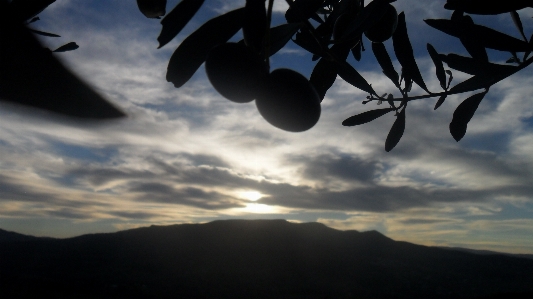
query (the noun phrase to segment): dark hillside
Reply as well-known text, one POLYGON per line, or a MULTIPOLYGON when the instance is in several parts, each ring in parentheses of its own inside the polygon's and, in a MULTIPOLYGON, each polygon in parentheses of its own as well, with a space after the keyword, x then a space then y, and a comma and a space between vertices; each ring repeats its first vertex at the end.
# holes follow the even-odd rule
POLYGON ((143 298, 470 298, 515 292, 533 292, 533 260, 500 255, 487 256, 451 250, 421 246, 392 240, 376 232, 338 231, 317 223, 294 224, 281 220, 229 220, 200 224, 189 224, 169 226, 154 226, 107 234, 96 234, 67 239, 37 239, 33 241, 4 243, 0 248, 0 298, 35 298, 39 294, 54 294, 58 298, 143 298))

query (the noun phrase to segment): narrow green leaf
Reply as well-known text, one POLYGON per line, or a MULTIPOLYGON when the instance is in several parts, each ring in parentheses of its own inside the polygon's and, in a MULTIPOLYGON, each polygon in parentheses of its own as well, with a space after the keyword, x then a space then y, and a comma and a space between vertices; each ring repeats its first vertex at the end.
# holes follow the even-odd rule
POLYGON ((443 96, 440 96, 438 101, 436 103, 434 107, 434 110, 437 110, 444 102, 447 96, 445 95, 441 95, 443 96))
POLYGON ((269 51, 271 56, 273 55, 283 48, 287 43, 296 33, 301 27, 301 23, 293 23, 289 24, 285 24, 274 27, 270 29, 270 42, 271 42, 269 51))
POLYGON ((35 34, 42 35, 42 36, 55 37, 60 37, 60 35, 55 34, 31 29, 28 28, 29 31, 35 34))
POLYGON ((344 126, 354 126, 364 124, 372 121, 390 112, 396 110, 393 108, 386 108, 382 109, 379 109, 367 111, 357 115, 352 116, 343 121, 342 124, 344 126))
POLYGON ((515 72, 519 69, 515 66, 503 65, 484 62, 468 57, 461 56, 453 53, 446 55, 440 54, 439 58, 444 62, 451 68, 468 74, 475 75, 481 75, 489 73, 499 74, 502 73, 508 74, 509 73, 515 72))
POLYGON ((370 84, 347 62, 343 61, 344 62, 338 62, 338 72, 339 76, 347 82, 355 87, 360 89, 364 91, 377 96, 377 95, 370 84))
POLYGON ((79 48, 79 46, 74 42, 70 42, 66 44, 61 46, 52 52, 65 52, 75 50, 79 48))
POLYGON ((296 33, 295 38, 293 42, 301 47, 307 51, 315 55, 321 56, 323 55, 323 51, 321 46, 311 33, 306 29, 302 29, 296 33))
POLYGON ((353 57, 357 60, 355 61, 360 61, 362 57, 361 55, 362 53, 362 38, 351 50, 353 57))
POLYGON ((452 10, 457 10, 472 14, 491 15, 499 14, 522 9, 528 7, 532 7, 533 3, 529 0, 512 0, 498 1, 476 0, 448 0, 444 7, 445 9, 452 10))
POLYGON ((497 82, 493 77, 494 76, 476 75, 460 83, 459 83, 450 89, 450 92, 465 92, 472 91, 484 88, 488 88, 493 84, 497 82))
POLYGON ((325 59, 326 58, 321 58, 315 66, 312 73, 310 78, 310 82, 313 86, 319 95, 321 100, 323 100, 326 94, 328 89, 333 85, 337 77, 338 67, 335 63, 325 59))
POLYGON ((527 42, 527 38, 525 35, 523 27, 519 14, 515 11, 514 10, 510 12, 512 19, 515 25, 519 31, 525 42, 526 40, 527 42))
POLYGON ((1 84, 0 93, 0 99, 14 103, 47 110, 69 116, 90 119, 105 119, 122 117, 126 115, 111 104, 61 64, 49 50, 44 48, 22 23, 7 24, 0 20, 2 30, 0 36, 0 80, 1 84))
POLYGON ((434 64, 436 68, 436 75, 439 81, 442 88, 446 90, 446 76, 442 61, 441 60, 438 54, 432 45, 428 43, 427 45, 427 49, 434 64))
POLYGON ((411 43, 408 36, 404 12, 401 12, 398 16, 398 25, 396 30, 393 35, 393 43, 395 54, 403 69, 403 73, 407 74, 414 82, 427 92, 431 93, 427 88, 421 74, 414 57, 413 50, 411 43))
POLYGON ((183 0, 177 4, 175 8, 161 21, 162 29, 160 34, 157 39, 159 42, 159 49, 165 45, 173 39, 185 26, 197 12, 204 2, 204 0, 183 0))
MULTIPOLYGON (((479 60, 483 62, 489 62, 488 56, 485 47, 481 44, 474 40, 467 38, 460 38, 460 40, 463 45, 472 58, 479 60)), ((465 16, 457 17, 458 21, 465 23, 465 26, 473 25, 474 23, 472 18, 469 15, 465 16)))
POLYGON ((399 86, 399 76, 395 69, 393 65, 390 57, 383 43, 372 43, 372 50, 378 62, 382 69, 384 74, 397 86, 399 86))
POLYGON ((518 71, 519 69, 518 67, 508 66, 502 66, 498 65, 498 67, 507 67, 499 69, 497 72, 487 71, 474 76, 456 85, 450 89, 450 92, 463 92, 472 91, 483 88, 488 88, 492 85, 502 80, 518 71))
POLYGON ((453 137, 456 141, 460 141, 464 136, 466 134, 467 126, 471 119, 475 113, 480 103, 487 92, 483 92, 473 95, 462 102, 456 109, 453 115, 452 121, 449 126, 450 132, 453 137))
POLYGON ((474 43, 481 45, 486 48, 510 52, 524 52, 530 50, 531 46, 526 42, 487 27, 479 25, 443 19, 429 19, 424 21, 430 26, 445 33, 461 39, 469 40, 474 43))
POLYGON ((388 153, 389 152, 397 145, 403 135, 405 128, 405 107, 397 116, 397 118, 394 123, 386 139, 385 145, 385 149, 388 153))
POLYGON ((190 79, 205 60, 210 50, 217 45, 226 42, 241 29, 244 15, 244 8, 240 8, 212 19, 207 22, 185 39, 176 50, 171 57, 168 65, 166 77, 167 81, 173 83, 176 88, 180 87, 190 79))
MULTIPOLYGON (((321 58, 313 70, 310 80, 311 84, 315 87, 322 101, 327 91, 333 84, 337 77, 339 70, 339 65, 332 61, 330 61, 324 58, 321 58)), ((330 53, 339 61, 345 61, 350 52, 350 47, 346 44, 334 44, 330 49, 330 53)), ((353 75, 356 77, 358 75, 353 75)), ((359 80, 363 78, 361 77, 359 80)))
POLYGON ((137 4, 139 9, 142 14, 148 18, 160 18, 160 17, 165 15, 166 11, 166 7, 167 1, 165 0, 137 0, 137 4))

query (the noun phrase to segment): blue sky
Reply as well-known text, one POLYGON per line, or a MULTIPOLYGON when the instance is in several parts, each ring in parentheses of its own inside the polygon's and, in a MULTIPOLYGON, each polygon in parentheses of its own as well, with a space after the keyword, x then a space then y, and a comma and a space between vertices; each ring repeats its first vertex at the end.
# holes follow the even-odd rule
MULTIPOLYGON (((322 103, 322 117, 315 127, 303 133, 284 132, 268 124, 258 113, 254 103, 236 104, 225 100, 212 89, 202 67, 188 84, 178 89, 165 80, 167 61, 181 40, 212 16, 242 6, 244 1, 206 1, 199 13, 175 40, 157 51, 160 21, 146 18, 137 10, 136 1, 58 0, 40 15, 41 21, 31 24, 32 28, 61 34, 60 38, 41 38, 51 49, 74 40, 81 48, 56 55, 103 95, 127 113, 129 118, 118 121, 94 124, 71 120, 0 103, 0 228, 32 235, 66 237, 87 233, 108 232, 154 224, 164 225, 236 218, 281 218, 293 221, 318 221, 338 229, 377 230, 394 239, 429 245, 454 246, 533 254, 533 152, 532 109, 533 82, 531 70, 526 70, 493 86, 474 116, 462 141, 456 143, 447 129, 455 109, 469 94, 449 97, 441 108, 433 112, 436 99, 420 100, 409 105, 405 135, 396 148, 388 153, 384 151, 384 142, 394 119, 392 114, 358 127, 342 127, 341 122, 348 117, 380 106, 360 104, 367 95, 338 78, 322 103)), ((457 40, 427 26, 423 18, 448 18, 452 13, 443 9, 444 1, 397 0, 394 4, 398 12, 405 11, 408 29, 420 69, 430 90, 440 91, 432 63, 426 51, 426 43, 432 43, 439 53, 467 54, 457 40)), ((361 62, 350 61, 379 93, 394 92, 394 87, 378 68, 367 39, 361 62)), ((312 68, 311 57, 290 43, 288 48, 272 57, 273 68, 290 67, 309 77, 312 68)), ((476 22, 519 37, 509 14, 489 17, 473 17, 476 22)), ((533 33, 532 8, 520 11, 528 37, 533 33)), ((275 25, 283 22, 284 1, 276 1, 275 25)), ((492 62, 503 62, 510 54, 488 51, 492 62)), ((455 83, 469 76, 454 71, 455 83)), ((167 13, 179 2, 168 1, 167 13)), ((392 51, 392 41, 386 41, 387 48, 392 51)), ((424 94, 415 87, 412 94, 424 94)))

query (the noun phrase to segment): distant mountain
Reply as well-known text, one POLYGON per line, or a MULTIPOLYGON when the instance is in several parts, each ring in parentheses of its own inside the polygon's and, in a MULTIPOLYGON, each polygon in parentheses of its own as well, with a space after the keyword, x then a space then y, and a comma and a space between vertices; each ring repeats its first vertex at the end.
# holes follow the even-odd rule
POLYGON ((439 248, 466 252, 483 255, 504 255, 522 258, 533 259, 533 254, 516 254, 500 252, 493 251, 487 250, 478 250, 466 248, 456 247, 439 247, 439 248))
POLYGON ((5 242, 11 242, 26 241, 35 240, 36 238, 37 237, 29 236, 25 235, 0 229, 0 244, 4 243, 5 242))
POLYGON ((201 224, 188 224, 168 226, 153 226, 106 234, 94 234, 66 239, 35 239, 23 242, 17 241, 0 243, 0 298, 39 298, 51 294, 56 298, 309 298, 486 298, 533 298, 533 260, 501 255, 483 255, 394 241, 375 231, 364 232, 335 230, 318 223, 295 224, 282 220, 227 220, 201 224))

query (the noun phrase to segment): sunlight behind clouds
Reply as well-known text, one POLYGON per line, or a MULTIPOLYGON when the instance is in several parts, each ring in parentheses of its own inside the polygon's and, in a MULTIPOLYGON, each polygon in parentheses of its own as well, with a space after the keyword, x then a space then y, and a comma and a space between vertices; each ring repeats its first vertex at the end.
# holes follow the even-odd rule
MULTIPOLYGON (((244 1, 215 1, 203 8, 192 24, 172 42, 158 51, 156 39, 160 31, 160 21, 143 19, 133 3, 113 2, 114 11, 91 6, 91 2, 66 1, 41 16, 42 23, 36 23, 35 28, 60 33, 62 40, 44 39, 51 47, 73 39, 81 46, 78 50, 57 55, 101 93, 128 113, 128 119, 96 125, 73 122, 44 113, 26 114, 23 109, 0 105, 0 228, 51 236, 58 227, 72 226, 71 233, 62 228, 59 236, 157 224, 199 222, 236 217, 290 218, 295 221, 318 221, 338 229, 377 230, 393 238, 426 244, 471 246, 533 252, 533 244, 517 240, 532 235, 526 226, 531 220, 533 168, 531 121, 533 110, 530 103, 533 83, 530 70, 493 86, 469 125, 467 135, 459 144, 449 135, 448 126, 455 108, 471 94, 451 95, 437 111, 432 111, 436 99, 411 102, 407 111, 406 130, 398 146, 388 154, 384 150, 385 139, 396 117, 392 113, 358 127, 343 127, 341 122, 350 116, 387 105, 361 104, 368 95, 338 78, 323 100, 321 120, 311 130, 298 134, 282 131, 270 125, 260 116, 254 103, 238 104, 226 100, 210 86, 202 66, 192 80, 177 90, 165 78, 168 59, 182 39, 216 10, 226 11, 243 5, 244 1), (506 215, 513 203, 523 205, 528 213, 515 216, 506 215), (25 220, 51 229, 42 231, 38 225, 21 225, 25 220), (488 240, 470 238, 474 234, 487 234, 488 240)), ((398 0, 398 9, 419 17, 408 24, 419 67, 430 90, 440 90, 434 67, 425 50, 428 35, 445 38, 421 23, 421 18, 448 17, 440 2, 398 0)), ((352 63, 379 93, 391 92, 399 96, 389 79, 378 68, 368 42, 362 61, 352 63)), ((279 64, 290 63, 304 67, 312 62, 309 55, 300 55, 291 49, 272 58, 279 64)), ((468 77, 454 70, 454 84, 468 77)), ((275 11, 286 9, 284 1, 275 1, 275 11)), ((396 70, 401 69, 391 53, 396 70)), ((413 94, 423 93, 415 86, 413 94)))

